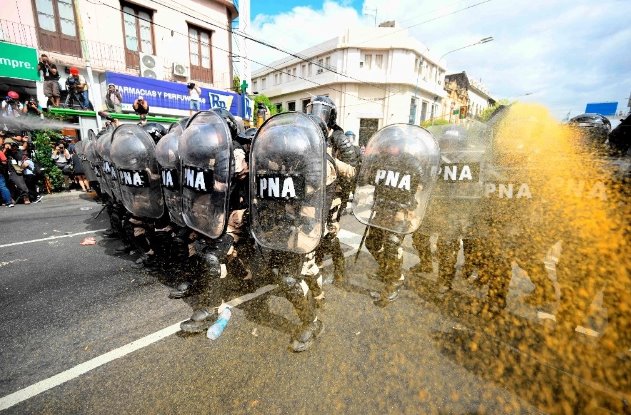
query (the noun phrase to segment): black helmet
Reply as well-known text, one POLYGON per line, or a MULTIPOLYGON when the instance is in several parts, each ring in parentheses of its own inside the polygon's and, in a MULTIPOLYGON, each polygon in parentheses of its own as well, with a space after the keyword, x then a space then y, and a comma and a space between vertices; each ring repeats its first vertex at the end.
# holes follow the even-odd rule
POLYGON ((257 131, 257 128, 249 128, 242 133, 238 134, 236 141, 240 144, 243 145, 250 145, 257 131))
POLYGON ((156 144, 163 136, 167 134, 167 129, 160 124, 155 122, 151 122, 146 124, 142 126, 142 129, 150 135, 153 139, 156 144))
POLYGON ((328 128, 332 128, 336 125, 337 111, 335 103, 327 96, 315 96, 307 106, 307 113, 316 116, 320 118, 324 121, 328 128))
POLYGON ((232 139, 235 140, 238 138, 240 132, 240 124, 237 120, 228 110, 221 108, 215 108, 212 110, 222 117, 227 123, 230 130, 232 139))

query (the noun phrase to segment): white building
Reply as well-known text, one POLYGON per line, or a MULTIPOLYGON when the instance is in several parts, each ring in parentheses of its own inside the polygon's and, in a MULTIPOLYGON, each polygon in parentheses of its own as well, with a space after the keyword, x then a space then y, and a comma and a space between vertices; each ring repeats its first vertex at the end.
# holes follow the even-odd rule
POLYGON ((469 91, 468 89, 469 101, 468 116, 474 118, 480 115, 482 111, 490 106, 495 102, 487 88, 481 82, 474 79, 469 79, 469 91))
POLYGON ((345 34, 298 53, 305 59, 291 58, 273 62, 269 66, 276 69, 262 68, 252 73, 252 91, 267 95, 279 110, 304 111, 312 96, 327 95, 336 103, 338 110, 338 123, 346 130, 354 131, 362 144, 379 128, 394 123, 412 123, 417 124, 438 114, 441 100, 446 94, 443 88, 445 69, 425 46, 410 36, 407 31, 392 27, 348 29, 345 34))
MULTIPOLYGON (((160 4, 147 0, 58 0, 18 1, 0 0, 0 41, 35 48, 38 54, 46 53, 60 70, 63 82, 66 76, 63 71, 74 66, 88 79, 88 61, 93 72, 93 82, 90 86, 90 97, 96 109, 102 108, 102 98, 109 74, 133 76, 124 86, 130 90, 142 90, 147 80, 166 81, 180 84, 177 89, 190 79, 203 87, 224 91, 232 86, 232 70, 230 54, 232 45, 231 22, 238 15, 233 0, 182 0, 160 4)), ((173 92, 172 104, 165 102, 158 106, 157 114, 188 115, 188 108, 182 101, 188 99, 187 91, 184 86, 184 98, 173 92)), ((153 84, 149 90, 160 94, 159 84, 153 84)), ((128 97, 124 96, 124 108, 129 108, 128 97)))

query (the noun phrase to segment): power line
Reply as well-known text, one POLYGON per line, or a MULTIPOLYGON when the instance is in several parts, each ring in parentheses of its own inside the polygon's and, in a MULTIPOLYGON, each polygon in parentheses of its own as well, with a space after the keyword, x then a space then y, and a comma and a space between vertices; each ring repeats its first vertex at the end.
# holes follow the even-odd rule
MULTIPOLYGON (((333 73, 359 82, 367 85, 376 87, 383 90, 387 93, 392 92, 387 88, 385 88, 378 84, 363 81, 332 69, 323 64, 319 64, 318 62, 299 55, 299 54, 288 51, 269 43, 254 38, 244 33, 230 29, 225 28, 211 22, 203 20, 198 17, 164 4, 156 0, 151 0, 152 2, 174 11, 178 12, 186 16, 199 19, 205 23, 226 31, 234 35, 240 36, 246 39, 288 55, 297 59, 303 62, 310 63, 327 70, 333 73)), ((264 65, 277 71, 278 69, 264 65)), ((173 1, 173 3, 179 5, 180 3, 173 1)))
MULTIPOLYGON (((280 72, 306 81, 319 86, 325 87, 333 91, 339 92, 339 93, 365 101, 374 102, 372 99, 368 99, 352 94, 340 90, 298 75, 294 75, 287 71, 284 71, 244 56, 236 55, 230 51, 209 43, 205 43, 200 40, 200 44, 213 48, 226 53, 232 58, 235 56, 268 68, 276 70, 280 72)), ((188 34, 185 34, 168 27, 137 16, 132 13, 120 10, 114 6, 97 1, 86 0, 93 4, 100 4, 131 16, 134 16, 142 20, 146 21, 164 29, 168 30, 183 36, 188 37, 188 34)))

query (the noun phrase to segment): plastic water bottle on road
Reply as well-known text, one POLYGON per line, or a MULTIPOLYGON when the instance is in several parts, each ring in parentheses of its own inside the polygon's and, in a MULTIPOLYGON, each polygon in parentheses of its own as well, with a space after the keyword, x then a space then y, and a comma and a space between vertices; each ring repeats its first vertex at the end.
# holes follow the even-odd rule
POLYGON ((219 310, 219 315, 217 321, 208 329, 207 333, 207 337, 212 340, 215 340, 220 337, 227 325, 231 317, 232 313, 230 307, 227 306, 222 309, 224 310, 219 310))

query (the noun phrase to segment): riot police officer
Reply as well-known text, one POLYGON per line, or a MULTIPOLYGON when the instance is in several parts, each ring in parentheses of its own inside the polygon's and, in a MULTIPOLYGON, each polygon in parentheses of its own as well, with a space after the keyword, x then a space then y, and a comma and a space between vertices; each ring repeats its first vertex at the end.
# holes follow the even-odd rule
MULTIPOLYGON (((338 235, 340 227, 339 223, 355 181, 356 171, 359 165, 359 159, 352 143, 337 122, 337 109, 335 103, 327 96, 315 96, 307 107, 307 112, 322 123, 327 141, 328 164, 327 181, 327 205, 330 206, 325 234, 316 252, 316 261, 320 266, 325 255, 331 254, 334 267, 334 282, 341 283, 345 281, 345 261, 338 235)), ((321 285, 321 280, 317 285, 311 282, 311 289, 317 291, 316 298, 320 299, 323 294, 318 292, 321 285)))
POLYGON ((329 206, 326 202, 326 138, 320 125, 311 117, 302 113, 292 112, 279 114, 269 119, 259 130, 252 144, 251 154, 250 195, 251 228, 253 237, 261 248, 262 258, 268 266, 269 272, 278 283, 284 296, 291 302, 301 321, 300 330, 291 337, 292 351, 301 352, 310 348, 323 330, 323 324, 318 317, 314 295, 307 281, 317 275, 319 270, 315 260, 315 250, 320 243, 329 206))
POLYGON ((394 124, 379 130, 370 140, 367 146, 358 177, 353 200, 353 213, 358 220, 367 226, 366 247, 379 265, 378 276, 385 282, 382 291, 372 293, 376 305, 383 307, 397 298, 399 290, 405 280, 401 270, 403 259, 401 246, 405 235, 414 232, 422 222, 430 195, 437 177, 439 162, 439 148, 434 138, 428 131, 417 126, 404 124, 394 124))
MULTIPOLYGON (((186 225, 195 232, 195 252, 204 262, 206 268, 205 277, 195 281, 194 291, 200 292, 207 284, 209 278, 215 278, 229 274, 236 278, 248 279, 252 276, 243 261, 244 252, 248 252, 247 221, 246 209, 248 202, 248 166, 244 150, 236 140, 240 133, 238 120, 226 111, 202 111, 192 117, 186 129, 179 139, 178 148, 181 162, 182 216, 186 225)), ((181 330, 190 333, 197 333, 206 330, 216 318, 216 313, 209 307, 204 305, 196 309, 190 319, 181 324, 181 330)))

